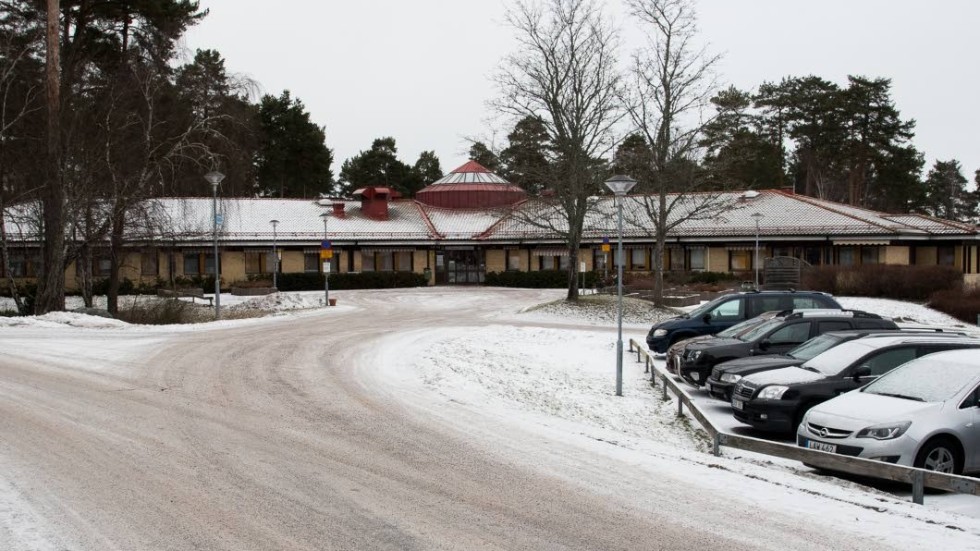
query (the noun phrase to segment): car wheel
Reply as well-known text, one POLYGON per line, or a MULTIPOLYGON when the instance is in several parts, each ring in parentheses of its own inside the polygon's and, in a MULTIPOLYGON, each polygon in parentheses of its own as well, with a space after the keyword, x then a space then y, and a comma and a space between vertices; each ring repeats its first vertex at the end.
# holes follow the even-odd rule
POLYGON ((939 437, 928 441, 920 450, 915 459, 914 467, 951 474, 962 474, 963 462, 960 449, 955 440, 947 437, 939 437))

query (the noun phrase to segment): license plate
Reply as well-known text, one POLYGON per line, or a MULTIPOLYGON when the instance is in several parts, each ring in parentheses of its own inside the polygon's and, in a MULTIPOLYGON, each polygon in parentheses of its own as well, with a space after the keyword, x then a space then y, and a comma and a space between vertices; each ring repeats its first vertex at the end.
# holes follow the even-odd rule
POLYGON ((744 402, 736 398, 732 398, 732 400, 731 404, 733 408, 739 410, 743 410, 744 404, 744 402))
POLYGON ((810 440, 808 440, 806 447, 812 449, 825 452, 836 453, 836 445, 810 440))

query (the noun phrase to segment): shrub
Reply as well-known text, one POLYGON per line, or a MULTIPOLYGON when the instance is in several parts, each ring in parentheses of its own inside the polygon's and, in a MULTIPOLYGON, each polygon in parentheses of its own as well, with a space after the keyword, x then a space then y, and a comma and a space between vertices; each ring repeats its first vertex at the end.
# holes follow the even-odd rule
MULTIPOLYGON (((362 272, 358 273, 330 273, 329 278, 329 285, 331 289, 336 290, 394 288, 417 287, 426 285, 426 281, 423 275, 412 272, 362 272)), ((278 276, 278 289, 283 292, 317 290, 324 288, 324 279, 322 273, 285 273, 278 276)))
POLYGON ((200 317, 199 308, 188 302, 180 300, 153 300, 137 304, 129 308, 121 308, 116 315, 118 319, 135 324, 158 325, 194 323, 201 321, 200 317))
MULTIPOLYGON (((484 284, 490 286, 529 288, 568 288, 568 272, 564 270, 538 270, 540 271, 524 272, 511 271, 501 272, 491 272, 486 274, 484 284)), ((598 281, 598 274, 594 272, 585 272, 584 286, 588 288, 594 287, 598 281)))
POLYGON ((952 316, 962 321, 972 324, 977 323, 980 312, 980 288, 975 288, 971 290, 965 290, 960 288, 939 291, 933 294, 929 301, 928 306, 952 316))
POLYGON ((962 273, 955 268, 946 266, 912 266, 875 264, 859 266, 821 266, 810 268, 803 273, 802 288, 821 291, 837 295, 850 295, 886 298, 924 302, 938 291, 958 288, 962 283, 962 273))

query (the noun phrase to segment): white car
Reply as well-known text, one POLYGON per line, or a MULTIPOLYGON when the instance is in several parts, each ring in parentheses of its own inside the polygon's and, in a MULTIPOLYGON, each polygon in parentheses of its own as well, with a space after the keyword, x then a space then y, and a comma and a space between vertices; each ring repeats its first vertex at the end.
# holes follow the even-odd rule
POLYGON ((904 364, 864 387, 841 395, 814 407, 806 414, 797 431, 797 444, 802 447, 950 473, 980 472, 980 354, 974 349, 945 351, 927 355, 904 364))

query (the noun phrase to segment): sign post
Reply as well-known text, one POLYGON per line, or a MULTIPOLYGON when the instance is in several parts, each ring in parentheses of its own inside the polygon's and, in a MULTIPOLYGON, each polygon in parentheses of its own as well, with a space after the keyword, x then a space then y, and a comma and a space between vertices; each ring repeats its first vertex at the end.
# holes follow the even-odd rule
POLYGON ((323 269, 325 284, 324 283, 325 297, 325 306, 329 307, 330 303, 329 296, 329 282, 330 264, 333 254, 330 241, 324 240, 321 244, 320 258, 323 262, 323 269))

